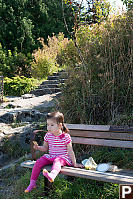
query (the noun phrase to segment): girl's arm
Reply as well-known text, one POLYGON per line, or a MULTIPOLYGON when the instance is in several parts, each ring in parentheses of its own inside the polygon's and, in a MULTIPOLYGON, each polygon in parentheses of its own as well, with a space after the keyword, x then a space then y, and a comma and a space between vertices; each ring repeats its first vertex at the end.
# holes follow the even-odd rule
POLYGON ((34 144, 33 148, 36 150, 42 151, 45 152, 48 150, 48 142, 45 142, 44 140, 43 146, 38 146, 37 142, 34 142, 34 144))
POLYGON ((67 144, 67 149, 69 157, 70 157, 74 167, 78 167, 82 168, 85 167, 81 164, 76 163, 76 158, 72 147, 72 143, 70 142, 71 143, 67 144))

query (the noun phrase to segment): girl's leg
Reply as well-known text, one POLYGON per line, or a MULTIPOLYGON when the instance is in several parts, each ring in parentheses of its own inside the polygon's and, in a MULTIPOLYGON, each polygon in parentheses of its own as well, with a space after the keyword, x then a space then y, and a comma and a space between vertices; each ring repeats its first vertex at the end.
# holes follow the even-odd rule
POLYGON ((52 164, 52 161, 49 160, 42 156, 41 158, 37 160, 33 168, 31 176, 31 180, 35 180, 36 181, 41 171, 42 167, 46 166, 44 165, 52 164))
POLYGON ((68 164, 66 163, 65 159, 63 159, 59 157, 57 158, 53 161, 53 164, 52 169, 50 173, 45 169, 43 171, 43 175, 48 178, 48 179, 50 182, 54 182, 54 180, 60 171, 61 170, 61 166, 64 166, 68 164))
POLYGON ((40 173, 43 166, 47 165, 52 163, 53 162, 46 159, 46 158, 42 156, 41 158, 37 160, 33 168, 30 181, 30 184, 25 191, 25 193, 29 192, 34 188, 36 188, 36 181, 40 173))

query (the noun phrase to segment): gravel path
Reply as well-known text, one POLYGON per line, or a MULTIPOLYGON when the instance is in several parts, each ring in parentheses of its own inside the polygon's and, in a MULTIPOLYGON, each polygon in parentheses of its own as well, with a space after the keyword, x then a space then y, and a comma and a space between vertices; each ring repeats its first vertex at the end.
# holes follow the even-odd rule
POLYGON ((0 116, 8 112, 10 112, 14 110, 31 109, 38 109, 38 107, 43 106, 45 107, 54 105, 54 99, 56 99, 57 101, 56 94, 49 94, 41 96, 37 96, 37 97, 34 95, 30 94, 26 94, 20 97, 6 97, 7 101, 7 102, 2 103, 0 106, 0 116))

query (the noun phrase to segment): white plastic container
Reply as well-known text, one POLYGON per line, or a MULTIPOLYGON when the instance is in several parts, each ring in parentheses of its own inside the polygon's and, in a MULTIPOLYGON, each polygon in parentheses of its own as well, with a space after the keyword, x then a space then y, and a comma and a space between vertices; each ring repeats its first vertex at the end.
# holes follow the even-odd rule
POLYGON ((88 158, 90 159, 86 159, 82 161, 82 163, 85 167, 85 169, 97 170, 96 169, 97 165, 92 157, 88 158))
POLYGON ((114 172, 117 171, 118 167, 115 165, 113 165, 109 163, 100 163, 102 164, 98 164, 96 168, 97 171, 103 172, 110 171, 114 172))

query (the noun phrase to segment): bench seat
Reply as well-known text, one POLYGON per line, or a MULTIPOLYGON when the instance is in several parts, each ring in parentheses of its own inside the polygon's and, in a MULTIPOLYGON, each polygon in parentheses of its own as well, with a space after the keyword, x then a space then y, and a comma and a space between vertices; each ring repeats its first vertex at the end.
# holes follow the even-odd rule
MULTIPOLYGON (((89 170, 77 168, 65 166, 62 168, 60 173, 64 175, 77 177, 100 181, 113 183, 120 184, 133 184, 133 171, 120 169, 119 168, 117 172, 102 172, 91 170, 89 170)), ((20 166, 32 169, 36 161, 28 160, 20 164, 22 165, 20 166)), ((43 168, 45 168, 49 171, 51 171, 51 165, 48 165, 43 168)))

